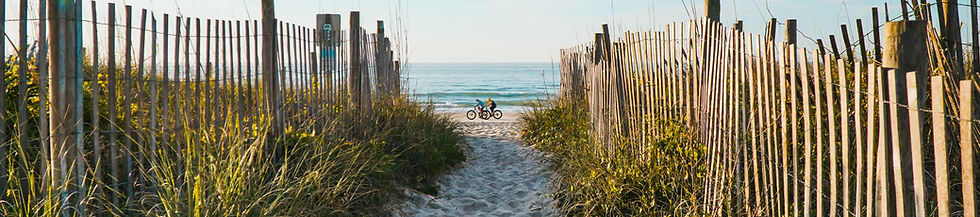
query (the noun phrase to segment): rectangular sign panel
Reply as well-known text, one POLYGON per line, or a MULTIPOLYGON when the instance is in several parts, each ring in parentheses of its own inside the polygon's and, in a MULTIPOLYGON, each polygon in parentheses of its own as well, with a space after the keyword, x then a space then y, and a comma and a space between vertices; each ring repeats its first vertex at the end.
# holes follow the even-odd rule
POLYGON ((316 17, 317 23, 316 32, 318 40, 317 44, 324 45, 324 38, 329 45, 336 45, 340 43, 338 39, 340 38, 341 30, 341 14, 317 14, 316 17))

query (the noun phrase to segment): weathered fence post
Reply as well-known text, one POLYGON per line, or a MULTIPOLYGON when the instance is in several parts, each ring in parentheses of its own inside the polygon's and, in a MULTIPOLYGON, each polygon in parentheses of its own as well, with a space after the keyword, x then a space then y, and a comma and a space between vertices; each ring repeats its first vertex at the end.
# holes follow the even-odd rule
POLYGON ((963 64, 962 44, 960 28, 960 24, 958 10, 959 5, 957 0, 944 0, 939 7, 942 9, 939 15, 940 17, 940 24, 945 27, 941 33, 940 38, 944 52, 945 61, 949 67, 945 67, 956 81, 967 79, 969 78, 962 68, 963 64))
MULTIPOLYGON (((123 68, 124 93, 123 102, 123 118, 124 138, 123 136, 125 154, 123 155, 125 160, 124 166, 126 174, 125 176, 126 180, 125 189, 126 199, 124 207, 127 209, 133 208, 132 206, 135 199, 134 179, 133 158, 135 157, 133 143, 133 139, 137 138, 131 133, 133 132, 132 119, 133 113, 131 109, 133 101, 132 87, 133 79, 133 72, 132 63, 133 59, 132 31, 132 7, 129 5, 125 5, 124 51, 123 68)), ((133 213, 126 212, 128 216, 133 213)))
MULTIPOLYGON (((18 97, 16 102, 17 108, 17 119, 16 123, 18 139, 17 139, 19 147, 31 147, 27 133, 27 102, 28 97, 27 80, 28 59, 27 55, 28 45, 27 25, 28 13, 27 0, 21 0, 20 3, 18 28, 19 26, 19 33, 18 38, 19 44, 16 49, 18 62, 17 71, 17 91, 18 97)), ((58 172, 57 168, 49 165, 61 165, 59 164, 51 164, 51 160, 56 157, 48 155, 52 152, 47 149, 56 147, 54 146, 48 147, 42 145, 41 150, 40 160, 42 164, 39 168, 48 168, 42 173, 42 183, 48 183, 47 177, 53 178, 50 183, 60 183, 56 176, 58 172)), ((62 26, 68 24, 58 23, 62 26)), ((50 15, 54 17, 59 15, 50 15)), ((58 42, 63 44, 65 42, 58 42)), ((54 143, 60 145, 60 143, 54 143)))
POLYGON ((205 56, 204 60, 205 64, 204 73, 204 82, 203 87, 204 91, 203 102, 205 105, 203 109, 203 119, 207 121, 207 129, 211 129, 213 127, 214 113, 212 109, 214 108, 213 103, 212 90, 211 86, 213 70, 212 53, 212 19, 206 19, 205 24, 205 56))
POLYGON ((874 43, 874 52, 875 58, 874 60, 880 63, 882 59, 881 41, 880 36, 880 27, 879 29, 880 24, 878 12, 878 7, 872 7, 872 26, 875 28, 872 28, 872 32, 874 43))
MULTIPOLYGON (((245 75, 246 98, 246 112, 250 117, 250 124, 254 124, 256 115, 254 112, 255 94, 253 91, 253 82, 254 78, 252 72, 253 65, 252 58, 252 45, 251 38, 250 21, 246 20, 244 25, 245 27, 245 62, 246 60, 245 67, 246 72, 245 75)), ((210 63, 209 58, 210 57, 206 58, 206 62, 210 63)), ((208 35, 210 35, 210 28, 208 28, 208 35)), ((209 42, 206 44, 210 44, 210 40, 206 40, 209 42)), ((207 81, 205 84, 207 88, 207 81)))
MULTIPOLYGON (((153 14, 151 17, 151 56, 150 60, 151 64, 150 74, 148 76, 151 83, 149 88, 151 93, 150 100, 150 127, 151 131, 150 136, 150 141, 148 150, 150 150, 150 163, 156 163, 157 157, 157 141, 156 137, 158 132, 157 129, 157 109, 159 97, 157 89, 158 91, 159 80, 157 80, 157 39, 158 35, 157 28, 157 20, 153 14)), ((98 89, 93 88, 93 92, 97 92, 98 89)), ((94 107, 97 111, 98 107, 94 107)), ((98 64, 96 62, 93 66, 98 64)), ((97 113, 92 115, 98 115, 97 113)))
POLYGON ((377 31, 375 37, 375 55, 374 53, 375 59, 376 85, 379 94, 388 94, 389 92, 387 89, 388 85, 385 83, 386 79, 386 74, 384 62, 385 57, 384 56, 385 52, 383 46, 383 40, 385 37, 384 26, 384 22, 381 20, 377 20, 377 31))
POLYGON ((720 0, 704 0, 705 6, 705 14, 707 18, 713 21, 720 22, 720 0))
POLYGON ((361 29, 360 24, 359 11, 350 11, 350 36, 349 40, 350 48, 350 71, 348 87, 350 98, 350 108, 354 115, 360 114, 364 108, 364 102, 362 102, 361 89, 362 84, 361 45, 361 29))
POLYGON ((272 127, 271 134, 278 135, 281 131, 280 119, 282 121, 282 115, 280 111, 279 94, 279 83, 277 74, 278 70, 276 47, 276 24, 274 0, 262 0, 261 5, 263 18, 262 65, 262 71, 264 91, 266 102, 265 108, 270 118, 269 122, 272 127))
MULTIPOLYGON (((249 129, 252 127, 247 127, 245 121, 245 99, 243 81, 248 78, 243 75, 242 66, 243 68, 242 57, 242 43, 241 26, 240 21, 235 21, 235 38, 236 40, 234 48, 236 56, 237 65, 235 70, 237 71, 236 87, 234 92, 237 105, 238 126, 242 126, 241 129, 249 129)), ((200 70, 198 70, 198 80, 200 80, 200 70)), ((198 67, 201 67, 200 61, 198 61, 198 67)), ((198 35, 200 32, 198 27, 198 29, 198 35)), ((198 42, 198 47, 200 46, 198 42)))
MULTIPOLYGON (((114 3, 108 3, 108 23, 109 28, 107 28, 108 40, 107 77, 107 104, 109 117, 116 117, 117 113, 118 101, 116 87, 116 74, 118 70, 116 66, 116 27, 117 23, 116 18, 116 8, 114 3)), ((118 192, 118 186, 121 180, 122 174, 120 167, 120 157, 118 145, 118 125, 117 118, 108 118, 109 122, 109 138, 111 183, 112 193, 110 197, 113 205, 119 206, 120 198, 118 192)))
POLYGON ((846 60, 845 62, 849 65, 853 63, 855 59, 853 50, 851 44, 850 37, 847 30, 847 26, 846 24, 842 24, 840 25, 841 31, 841 37, 843 43, 842 46, 844 50, 846 56, 846 60))
POLYGON ((76 125, 81 124, 76 107, 82 106, 76 95, 82 89, 78 86, 80 72, 79 63, 81 44, 79 40, 80 36, 80 23, 77 22, 80 14, 78 6, 75 2, 67 0, 47 0, 52 6, 48 19, 52 22, 49 24, 51 41, 50 66, 51 71, 50 75, 53 82, 50 86, 51 102, 51 136, 50 141, 53 148, 57 148, 56 156, 51 156, 52 165, 59 165, 52 175, 52 183, 56 188, 57 194, 61 195, 61 200, 65 201, 62 207, 74 207, 78 209, 64 209, 63 215, 85 215, 84 208, 81 204, 82 199, 85 198, 85 191, 77 191, 85 187, 81 185, 83 177, 77 177, 73 173, 84 166, 79 164, 73 169, 67 166, 80 159, 81 151, 72 131, 77 130, 76 125))
POLYGON ((162 58, 161 67, 162 65, 162 84, 161 91, 162 95, 161 98, 163 102, 161 106, 162 113, 160 118, 161 122, 161 130, 163 134, 161 140, 163 144, 168 145, 172 128, 169 126, 170 106, 170 85, 169 81, 170 77, 169 70, 169 52, 169 14, 164 13, 163 16, 162 48, 163 50, 161 54, 162 58))
POLYGON ((974 96, 976 95, 976 88, 973 80, 963 80, 958 82, 959 88, 959 133, 960 158, 961 166, 961 179, 962 183, 961 187, 963 195, 962 199, 963 217, 978 217, 976 200, 977 196, 975 190, 977 186, 976 173, 975 155, 977 152, 976 147, 975 122, 976 116, 974 96))
MULTIPOLYGON (((866 41, 863 27, 862 20, 860 19, 856 19, 855 24, 856 24, 859 48, 862 62, 861 60, 861 66, 863 67, 867 65, 868 63, 868 54, 866 48, 866 41)), ((875 30, 879 27, 875 26, 874 28, 875 30)))
POLYGON ((911 173, 913 180, 913 191, 915 216, 922 217, 926 217, 925 199, 924 166, 923 149, 924 137, 925 133, 922 127, 924 123, 923 113, 920 106, 925 103, 924 92, 924 84, 918 72, 913 71, 906 73, 908 110, 910 138, 911 164, 913 169, 911 173))
POLYGON ((930 78, 931 96, 931 108, 933 140, 934 157, 937 207, 937 216, 950 216, 951 212, 950 201, 950 193, 949 164, 948 158, 949 152, 947 151, 948 145, 948 141, 946 137, 948 132, 946 126, 948 121, 946 105, 945 78, 941 76, 933 76, 930 78))
MULTIPOLYGON (((130 93, 138 96, 136 99, 137 103, 144 103, 143 98, 145 97, 142 86, 144 86, 147 79, 149 76, 144 75, 145 49, 146 21, 147 9, 142 9, 140 30, 139 44, 138 68, 136 77, 134 80, 137 87, 136 93, 130 93)), ((140 141, 137 145, 141 146, 133 149, 142 153, 132 156, 134 159, 138 156, 146 156, 144 151, 146 139, 142 137, 139 137, 140 141)), ((141 118, 135 122, 137 122, 141 125, 145 124, 145 119, 141 118)), ((137 165, 143 164, 143 158, 137 159, 137 165)), ((142 116, 144 109, 139 105, 136 107, 141 108, 139 112, 142 116)), ((155 153, 151 151, 150 154, 155 153)))
POLYGON ((894 172, 894 178, 893 182, 895 198, 895 211, 897 216, 910 216, 915 212, 913 195, 908 193, 914 191, 911 173, 912 169, 912 154, 909 133, 909 118, 907 108, 899 105, 907 105, 906 83, 904 74, 913 71, 926 72, 926 56, 921 54, 926 52, 926 21, 900 21, 898 22, 887 22, 884 26, 885 36, 883 44, 883 67, 892 69, 887 73, 890 109, 890 119, 891 153, 893 162, 885 162, 894 172))
MULTIPOLYGON (((47 30, 46 26, 47 20, 47 2, 42 0, 38 4, 38 14, 39 18, 38 29, 38 49, 36 53, 35 65, 38 73, 37 79, 38 99, 38 109, 39 113, 38 118, 38 129, 40 140, 40 146, 45 153, 39 156, 47 156, 51 153, 47 150, 51 147, 49 142, 46 138, 50 136, 48 109, 49 100, 48 95, 49 95, 48 88, 49 84, 48 73, 48 51, 47 30)), ((40 168, 48 168, 50 159, 44 158, 40 162, 40 168)), ((50 176, 49 169, 42 173, 42 176, 50 176)), ((25 28, 20 31, 25 31, 25 28)), ((47 180, 43 178, 41 180, 47 180)))
MULTIPOLYGON (((103 157, 99 123, 100 97, 101 85, 99 65, 99 52, 94 52, 99 50, 98 22, 92 22, 92 41, 93 45, 92 50, 92 76, 90 84, 90 88, 92 92, 92 105, 91 110, 92 132, 91 130, 93 149, 93 158, 91 164, 93 168, 93 178, 99 182, 93 182, 94 187, 93 192, 93 197, 102 197, 101 192, 101 186, 104 181, 102 174, 103 157)), ((93 0, 91 2, 92 21, 97 21, 97 2, 93 0)), ((104 205, 100 201, 97 205, 104 205)))
MULTIPOLYGON (((625 79, 617 62, 618 61, 617 54, 613 54, 612 45, 610 42, 610 37, 608 24, 602 24, 603 34, 603 40, 606 46, 605 48, 608 66, 608 73, 611 73, 615 90, 615 97, 617 116, 616 120, 620 122, 618 127, 620 127, 618 136, 625 138, 629 138, 630 137, 628 121, 622 121, 628 117, 626 111, 627 111, 625 97, 624 81, 625 79)), ((616 53, 621 52, 617 48, 616 53)))

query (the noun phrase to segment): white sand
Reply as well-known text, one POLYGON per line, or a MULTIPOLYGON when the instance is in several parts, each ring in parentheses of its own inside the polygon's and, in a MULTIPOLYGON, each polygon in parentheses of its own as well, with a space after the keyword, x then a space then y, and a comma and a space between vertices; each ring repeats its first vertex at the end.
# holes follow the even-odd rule
POLYGON ((507 114, 500 120, 467 120, 460 114, 453 117, 462 124, 462 129, 467 137, 466 141, 473 149, 467 153, 467 160, 458 168, 441 177, 437 182, 440 187, 438 196, 434 197, 412 190, 405 190, 408 196, 396 209, 394 216, 557 216, 557 211, 551 194, 550 183, 553 174, 542 161, 543 157, 538 151, 519 142, 517 137, 519 128, 514 114, 507 114))

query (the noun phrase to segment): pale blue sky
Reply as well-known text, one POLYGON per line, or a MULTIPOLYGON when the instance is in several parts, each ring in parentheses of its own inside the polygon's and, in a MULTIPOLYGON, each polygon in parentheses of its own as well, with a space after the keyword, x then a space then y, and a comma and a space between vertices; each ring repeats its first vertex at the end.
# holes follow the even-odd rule
MULTIPOLYGON (((590 40, 601 24, 612 23, 615 32, 634 30, 663 29, 665 24, 701 16, 703 0, 680 1, 676 0, 433 0, 283 0, 276 3, 278 17, 284 21, 310 26, 314 25, 314 13, 343 13, 345 29, 348 22, 347 15, 350 10, 361 10, 362 24, 373 32, 375 20, 382 19, 389 24, 388 31, 403 30, 398 36, 407 41, 408 52, 403 58, 413 62, 546 62, 556 58, 559 49, 590 40), (394 26, 395 17, 400 12, 402 20, 401 26, 394 26)), ((828 34, 840 35, 840 23, 851 24, 852 41, 856 40, 854 19, 863 18, 866 31, 870 31, 870 8, 877 5, 884 17, 884 3, 888 2, 891 17, 897 17, 901 10, 896 0, 722 0, 722 21, 727 25, 738 19, 744 20, 746 32, 761 33, 769 17, 777 17, 780 21, 791 18, 798 19, 799 29, 805 36, 826 38, 828 34)), ((145 8, 161 13, 181 14, 185 16, 221 19, 260 19, 259 0, 104 0, 98 2, 101 8, 109 1, 122 5, 131 3, 136 9, 145 8)), ((17 1, 7 0, 7 20, 17 15, 17 1)), ((7 31, 16 42, 16 23, 7 22, 7 31)), ((965 19, 969 12, 967 7, 961 7, 960 13, 965 19)), ((89 10, 87 2, 84 13, 87 19, 89 10)), ((805 37, 801 36, 802 44, 809 45, 805 37)), ((969 31, 969 23, 965 23, 964 33, 969 31)), ((105 13, 101 10, 100 19, 105 19, 105 13)), ((971 38, 963 37, 967 43, 971 38)), ((32 5, 38 1, 30 0, 32 5)))

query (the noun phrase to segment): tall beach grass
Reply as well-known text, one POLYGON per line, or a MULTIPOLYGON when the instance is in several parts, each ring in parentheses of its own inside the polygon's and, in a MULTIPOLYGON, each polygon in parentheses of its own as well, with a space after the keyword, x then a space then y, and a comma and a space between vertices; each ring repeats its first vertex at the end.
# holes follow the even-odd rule
MULTIPOLYGON (((462 141, 456 126, 447 116, 435 113, 431 105, 401 96, 376 95, 369 115, 352 114, 345 108, 346 100, 329 101, 321 111, 303 107, 303 102, 312 102, 303 94, 287 91, 287 99, 297 99, 300 103, 286 104, 285 111, 293 111, 284 132, 278 135, 270 134, 269 119, 265 114, 239 118, 232 114, 239 105, 218 106, 217 118, 198 126, 192 111, 179 111, 160 121, 175 125, 168 132, 151 126, 144 119, 127 122, 120 116, 124 111, 136 115, 148 115, 149 98, 136 97, 136 106, 121 110, 115 117, 109 116, 105 82, 94 85, 90 82, 97 75, 86 61, 83 105, 85 113, 85 170, 84 206, 90 215, 104 216, 383 216, 389 213, 385 205, 400 194, 400 188, 413 188, 432 194, 438 194, 431 178, 466 159, 457 144, 462 141), (131 132, 120 132, 117 142, 121 147, 110 151, 108 135, 102 134, 101 157, 96 157, 91 136, 92 86, 100 89, 98 116, 104 130, 112 118, 121 126, 133 127, 131 132), (133 161, 133 171, 128 174, 112 174, 112 167, 122 168, 126 158, 133 161), (95 168, 100 168, 104 177, 94 177, 95 168), (135 144, 130 147, 122 146, 127 139, 135 144), (256 124, 243 125, 243 120, 256 124)), ((0 212, 5 216, 60 216, 62 211, 81 208, 62 204, 62 196, 46 178, 49 167, 39 141, 37 72, 31 59, 28 71, 29 109, 26 132, 17 132, 18 80, 17 58, 7 58, 5 107, 0 113, 7 118, 5 124, 12 134, 0 144, 7 148, 7 170, 10 174, 4 182, 9 186, 0 199, 0 212), (16 141, 19 133, 26 133, 32 141, 16 141)), ((186 92, 174 91, 172 101, 176 106, 199 102, 184 98, 186 92)), ((102 65, 97 76, 106 76, 108 66, 102 65)), ((234 87, 220 87, 235 92, 234 87)), ((116 92, 124 93, 120 84, 116 92)))
POLYGON ((564 214, 573 216, 699 216, 697 201, 705 173, 704 158, 705 147, 693 141, 690 132, 680 120, 649 120, 661 129, 662 135, 655 137, 648 135, 648 143, 637 143, 624 139, 619 140, 610 151, 594 140, 591 136, 588 112, 582 103, 564 99, 536 102, 520 118, 522 122, 521 139, 528 144, 549 154, 550 167, 558 173, 558 179, 554 181, 557 199, 564 214))

